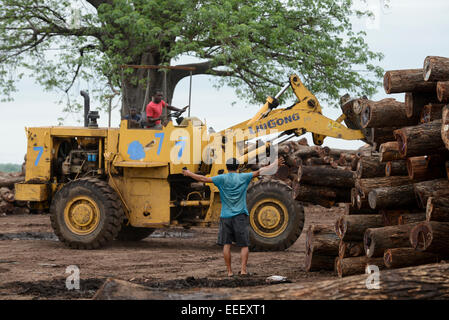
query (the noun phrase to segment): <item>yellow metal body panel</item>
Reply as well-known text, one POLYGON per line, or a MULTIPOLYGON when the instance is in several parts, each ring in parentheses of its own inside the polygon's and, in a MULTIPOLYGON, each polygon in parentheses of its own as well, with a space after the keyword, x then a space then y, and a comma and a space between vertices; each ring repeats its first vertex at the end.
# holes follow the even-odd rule
POLYGON ((48 199, 49 193, 48 185, 44 184, 33 184, 19 183, 15 183, 15 199, 21 201, 44 201, 48 199))
POLYGON ((52 154, 51 154, 53 146, 49 128, 42 127, 38 127, 34 128, 26 128, 27 144, 27 153, 26 170, 25 181, 29 181, 32 180, 36 182, 38 181, 47 182, 51 176, 51 160, 52 154))
POLYGON ((129 221, 132 226, 139 227, 157 227, 168 226, 170 223, 170 187, 167 180, 168 176, 168 166, 163 167, 145 168, 124 168, 124 176, 121 185, 122 192, 130 210, 129 221))

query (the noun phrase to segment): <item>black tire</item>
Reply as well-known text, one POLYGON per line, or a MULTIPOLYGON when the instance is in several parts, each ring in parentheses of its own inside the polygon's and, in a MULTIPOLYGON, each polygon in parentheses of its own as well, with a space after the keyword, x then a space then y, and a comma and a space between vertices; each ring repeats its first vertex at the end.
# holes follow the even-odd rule
POLYGON ((250 251, 281 251, 287 249, 297 240, 301 233, 304 225, 304 209, 292 196, 292 189, 287 185, 281 181, 273 180, 268 181, 260 180, 248 188, 247 195, 247 207, 250 214, 250 229, 249 233, 250 239, 250 251), (279 217, 270 228, 266 228, 259 222, 264 208, 270 210, 274 210, 279 217))
POLYGON ((124 218, 124 212, 120 201, 115 191, 104 181, 94 178, 83 178, 65 184, 55 195, 52 201, 50 209, 50 214, 51 224, 54 231, 59 240, 71 248, 78 249, 95 249, 101 247, 115 238, 121 229, 124 218), (74 218, 77 212, 83 213, 83 206, 90 208, 94 207, 97 209, 91 210, 88 221, 94 221, 93 226, 86 230, 81 230, 79 225, 75 226, 73 221, 82 218, 74 218), (91 211, 95 212, 94 216, 91 211))
POLYGON ((151 228, 135 227, 128 225, 124 223, 116 238, 117 240, 124 241, 139 241, 145 239, 155 231, 155 228, 151 228))

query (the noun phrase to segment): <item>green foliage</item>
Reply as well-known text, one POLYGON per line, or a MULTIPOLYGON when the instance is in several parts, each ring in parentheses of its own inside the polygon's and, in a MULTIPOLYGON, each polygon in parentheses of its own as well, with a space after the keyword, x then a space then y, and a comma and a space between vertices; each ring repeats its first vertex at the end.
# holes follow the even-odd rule
POLYGON ((21 165, 17 164, 7 163, 2 163, 4 164, 0 164, 0 172, 20 172, 22 169, 21 165))
MULTIPOLYGON (((88 83, 92 93, 105 109, 113 97, 119 97, 121 75, 119 66, 123 64, 173 64, 184 56, 197 57, 203 64, 191 64, 198 67, 194 74, 209 74, 217 76, 216 86, 228 85, 234 88, 238 96, 250 102, 262 103, 268 94, 276 93, 291 73, 298 73, 311 91, 328 101, 336 101, 343 89, 355 95, 373 95, 384 71, 375 64, 382 59, 382 54, 370 51, 364 39, 365 33, 353 31, 351 18, 369 16, 369 12, 354 11, 352 0, 92 0, 88 1, 32 0, 0 0, 0 81, 1 97, 8 100, 15 89, 14 82, 24 75, 19 72, 24 66, 46 90, 57 90, 66 95, 65 110, 69 112, 81 111, 81 105, 70 101, 79 101, 79 94, 74 88, 76 83, 88 83)), ((144 80, 146 76, 127 69, 124 74, 133 86, 144 80)), ((171 79, 176 84, 187 72, 171 79)))

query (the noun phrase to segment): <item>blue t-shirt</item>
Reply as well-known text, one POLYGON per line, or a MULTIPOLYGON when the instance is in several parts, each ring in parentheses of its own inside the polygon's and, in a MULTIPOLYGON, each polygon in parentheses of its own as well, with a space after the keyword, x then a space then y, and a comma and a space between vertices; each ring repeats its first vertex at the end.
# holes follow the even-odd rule
POLYGON ((228 173, 212 177, 212 181, 219 190, 222 205, 221 210, 221 218, 229 218, 242 213, 249 215, 246 204, 246 200, 247 188, 253 177, 253 173, 228 173))

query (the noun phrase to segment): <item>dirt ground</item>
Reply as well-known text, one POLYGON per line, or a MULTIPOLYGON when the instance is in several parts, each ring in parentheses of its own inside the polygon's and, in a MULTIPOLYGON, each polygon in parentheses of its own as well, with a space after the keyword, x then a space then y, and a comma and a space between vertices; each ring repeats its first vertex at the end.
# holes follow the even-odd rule
MULTIPOLYGON (((192 228, 188 230, 182 228, 160 229, 141 242, 126 242, 114 241, 109 245, 98 250, 75 250, 67 248, 58 241, 51 229, 49 215, 11 215, 0 217, 0 299, 90 299, 106 278, 111 277, 130 281, 163 290, 178 290, 209 287, 224 287, 257 286, 265 285, 265 278, 272 275, 281 275, 286 277, 292 282, 306 282, 336 278, 334 272, 318 272, 308 273, 304 271, 305 241, 304 232, 292 247, 283 252, 250 252, 248 269, 253 275, 248 278, 227 278, 221 248, 216 245, 217 228, 192 228), (71 265, 76 265, 80 271, 80 290, 66 290, 66 268, 71 265)), ((318 206, 307 206, 305 210, 306 216, 304 230, 311 224, 332 224, 343 212, 343 208, 339 207, 328 209, 318 206)), ((232 263, 235 274, 239 269, 240 260, 238 248, 234 248, 232 255, 232 263)))

